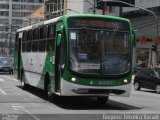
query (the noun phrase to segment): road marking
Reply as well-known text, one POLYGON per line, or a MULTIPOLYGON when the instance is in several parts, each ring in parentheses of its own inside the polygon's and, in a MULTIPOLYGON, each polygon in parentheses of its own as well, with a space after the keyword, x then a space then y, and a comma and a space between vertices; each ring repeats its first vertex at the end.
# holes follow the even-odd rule
POLYGON ((12 80, 17 82, 18 80, 11 77, 5 76, 3 77, 8 78, 12 80))
POLYGON ((0 82, 3 82, 4 80, 5 79, 0 79, 0 82))
POLYGON ((0 88, 0 92, 4 95, 7 95, 7 93, 1 89, 0 88))
POLYGON ((16 110, 17 111, 22 111, 28 114, 36 120, 40 120, 40 119, 27 110, 26 111, 25 107, 21 106, 19 103, 14 103, 12 104, 11 105, 12 109, 16 110))
POLYGON ((26 109, 25 108, 19 105, 16 106, 15 104, 14 106, 12 106, 13 109, 17 111, 22 110, 26 109))
POLYGON ((30 112, 26 110, 24 112, 28 113, 30 115, 36 120, 41 120, 36 116, 34 115, 30 112))

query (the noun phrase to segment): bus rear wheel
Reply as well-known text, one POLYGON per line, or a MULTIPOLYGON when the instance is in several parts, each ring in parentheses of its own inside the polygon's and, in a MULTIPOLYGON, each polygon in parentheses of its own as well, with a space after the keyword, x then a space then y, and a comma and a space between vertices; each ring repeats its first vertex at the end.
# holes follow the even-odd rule
POLYGON ((105 96, 107 97, 97 97, 97 99, 98 103, 102 104, 106 104, 108 102, 109 96, 105 96))
POLYGON ((53 100, 53 94, 51 90, 51 84, 48 84, 47 89, 47 98, 49 102, 53 102, 54 98, 53 100))
POLYGON ((23 73, 21 80, 21 87, 24 91, 26 89, 25 76, 23 73))

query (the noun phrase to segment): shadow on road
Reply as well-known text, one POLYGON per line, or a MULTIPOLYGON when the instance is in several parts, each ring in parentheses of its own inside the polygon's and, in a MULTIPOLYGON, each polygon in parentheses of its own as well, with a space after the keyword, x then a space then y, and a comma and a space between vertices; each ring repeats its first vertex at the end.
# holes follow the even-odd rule
POLYGON ((74 110, 72 109, 77 110, 130 110, 141 109, 143 108, 139 108, 131 105, 127 105, 127 104, 115 101, 109 99, 109 101, 105 104, 101 104, 97 102, 96 98, 92 97, 59 97, 61 98, 57 98, 59 99, 53 103, 55 104, 62 108, 67 109, 74 110))
MULTIPOLYGON (((53 103, 54 104, 60 107, 60 108, 72 110, 135 110, 142 109, 144 108, 137 107, 123 103, 115 101, 109 99, 109 100, 106 104, 102 104, 98 103, 96 97, 67 97, 65 96, 61 97, 63 96, 59 97, 57 96, 53 99, 55 99, 53 103)), ((29 86, 28 85, 26 91, 32 94, 41 98, 42 99, 46 100, 46 96, 44 91, 40 89, 29 86)), ((18 86, 16 86, 20 88, 22 87, 18 86)))
POLYGON ((156 91, 154 90, 142 89, 139 91, 144 92, 151 93, 155 93, 156 95, 156 91))
POLYGON ((11 75, 7 72, 0 72, 0 75, 11 75))
MULTIPOLYGON (((35 87, 29 86, 31 85, 26 85, 25 91, 34 95, 41 98, 42 99, 46 100, 46 96, 44 91, 41 89, 35 87)), ((21 86, 17 85, 17 87, 23 90, 21 86)))

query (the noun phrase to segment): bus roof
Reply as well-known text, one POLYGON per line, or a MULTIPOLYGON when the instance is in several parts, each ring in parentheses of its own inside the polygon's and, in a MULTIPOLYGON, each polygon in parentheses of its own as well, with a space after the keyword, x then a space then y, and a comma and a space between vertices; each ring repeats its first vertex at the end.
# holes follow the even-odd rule
POLYGON ((22 28, 18 29, 17 32, 27 31, 28 30, 39 27, 40 26, 46 25, 52 23, 56 22, 61 19, 65 18, 74 17, 97 17, 95 18, 99 17, 102 18, 106 18, 120 20, 130 22, 128 19, 120 17, 105 15, 91 14, 70 14, 66 15, 58 17, 51 19, 41 22, 35 24, 22 28))
POLYGON ((93 14, 66 14, 68 15, 63 15, 68 18, 69 17, 74 17, 72 16, 79 17, 77 16, 88 17, 95 17, 106 18, 115 19, 119 20, 126 21, 130 22, 129 19, 115 16, 107 15, 93 14))
POLYGON ((41 22, 35 24, 22 28, 18 29, 17 32, 20 32, 29 30, 33 28, 37 28, 36 27, 48 24, 53 23, 58 21, 60 17, 57 17, 55 18, 41 22))

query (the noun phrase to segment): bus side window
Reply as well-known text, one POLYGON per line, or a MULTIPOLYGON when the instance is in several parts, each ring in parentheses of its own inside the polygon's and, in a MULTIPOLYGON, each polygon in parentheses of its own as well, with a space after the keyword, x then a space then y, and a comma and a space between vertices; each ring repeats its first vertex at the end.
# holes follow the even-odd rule
POLYGON ((31 51, 32 39, 32 30, 29 30, 27 36, 27 52, 30 52, 31 51))
POLYGON ((38 28, 34 30, 33 31, 33 35, 32 48, 32 52, 37 52, 38 50, 39 36, 39 28, 38 28))
POLYGON ((44 52, 46 47, 46 39, 47 33, 46 35, 47 31, 47 27, 44 27, 40 28, 40 29, 39 33, 40 31, 39 35, 40 34, 39 47, 39 51, 44 52))
POLYGON ((52 24, 48 26, 47 35, 47 40, 46 51, 53 51, 55 40, 55 25, 52 24))
POLYGON ((25 52, 26 51, 27 39, 27 32, 25 31, 23 32, 22 43, 22 52, 25 52))

